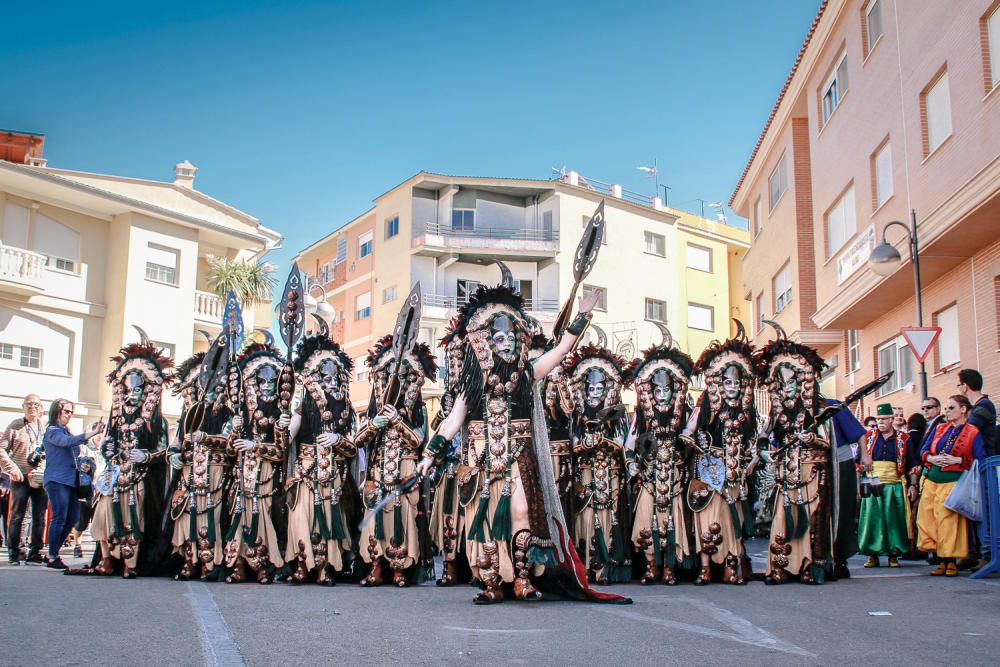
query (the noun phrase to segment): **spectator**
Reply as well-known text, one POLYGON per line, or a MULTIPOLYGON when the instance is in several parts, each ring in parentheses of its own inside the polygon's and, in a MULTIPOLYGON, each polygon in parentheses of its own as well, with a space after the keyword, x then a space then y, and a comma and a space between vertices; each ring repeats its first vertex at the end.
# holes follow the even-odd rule
MULTIPOLYGON (((93 480, 97 478, 99 474, 97 462, 100 458, 99 453, 101 435, 97 435, 81 446, 81 454, 77 461, 81 477, 81 483, 78 490, 79 518, 70 535, 69 546, 73 546, 73 556, 78 558, 83 556, 81 537, 88 527, 92 517, 93 480)), ((97 425, 91 425, 91 431, 97 425)))
MULTIPOLYGON (((941 402, 935 397, 928 397, 921 402, 921 413, 926 422, 926 425, 924 438, 930 437, 934 432, 939 424, 944 423, 944 418, 941 412, 941 402)), ((917 446, 922 446, 924 441, 919 441, 917 446)))
MULTIPOLYGON (((907 489, 908 496, 907 501, 910 506, 910 514, 909 518, 910 526, 909 552, 906 559, 917 560, 926 557, 916 548, 917 536, 916 520, 918 509, 919 497, 918 493, 919 485, 919 478, 922 467, 920 463, 920 452, 927 429, 927 421, 921 413, 914 413, 908 418, 906 431, 908 435, 906 459, 908 466, 906 474, 909 485, 907 489), (913 462, 912 466, 909 462, 913 462)), ((930 399, 923 403, 928 403, 930 399)))
POLYGON ((897 431, 906 433, 907 429, 907 419, 904 413, 904 409, 901 407, 893 407, 893 418, 892 425, 897 431))
POLYGON ((57 399, 49 408, 48 425, 43 438, 43 444, 47 459, 44 482, 52 513, 48 536, 49 561, 47 567, 64 570, 68 568, 59 556, 60 549, 79 517, 79 505, 77 501, 79 482, 78 458, 80 454, 80 446, 88 440, 103 431, 104 425, 99 420, 86 434, 72 435, 67 426, 74 413, 74 404, 66 399, 57 399))
POLYGON ((864 419, 864 426, 866 430, 874 430, 877 426, 877 419, 873 416, 870 415, 864 419))
POLYGON ((33 473, 41 464, 41 448, 43 429, 42 416, 42 403, 37 395, 29 394, 21 404, 25 415, 11 422, 0 438, 0 469, 10 477, 10 506, 7 533, 8 559, 10 565, 20 565, 21 559, 20 544, 23 522, 30 499, 31 505, 31 525, 30 546, 25 562, 41 563, 43 535, 47 500, 45 491, 33 473))
POLYGON ((967 420, 979 430, 983 438, 987 456, 997 455, 997 411, 989 396, 982 393, 983 385, 983 377, 976 369, 961 369, 958 374, 958 383, 959 393, 965 396, 973 407, 967 420))
POLYGON ((948 423, 940 425, 921 451, 924 468, 921 484, 921 500, 917 522, 919 533, 918 545, 921 550, 936 553, 940 560, 938 567, 929 574, 936 576, 943 575, 953 577, 958 575, 956 560, 968 554, 968 528, 966 518, 946 508, 944 504, 962 473, 971 467, 973 460, 980 460, 985 457, 984 441, 978 429, 967 421, 972 405, 964 395, 954 395, 948 399, 945 410, 948 423))

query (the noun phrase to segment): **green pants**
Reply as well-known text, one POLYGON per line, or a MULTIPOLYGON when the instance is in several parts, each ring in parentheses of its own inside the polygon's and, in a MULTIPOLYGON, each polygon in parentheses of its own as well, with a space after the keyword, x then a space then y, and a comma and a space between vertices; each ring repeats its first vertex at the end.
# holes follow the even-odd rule
POLYGON ((898 557, 908 552, 909 546, 906 505, 908 501, 906 497, 901 483, 882 484, 882 497, 873 496, 862 499, 861 503, 858 532, 859 550, 861 554, 869 556, 878 556, 883 554, 898 557))

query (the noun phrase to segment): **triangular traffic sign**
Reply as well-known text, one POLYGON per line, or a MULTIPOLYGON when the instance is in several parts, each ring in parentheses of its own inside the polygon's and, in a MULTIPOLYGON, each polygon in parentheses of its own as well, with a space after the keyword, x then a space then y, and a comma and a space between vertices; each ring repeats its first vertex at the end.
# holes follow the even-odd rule
POLYGON ((942 330, 941 327, 905 327, 900 330, 902 335, 905 339, 914 355, 919 363, 924 363, 931 349, 937 340, 942 330))

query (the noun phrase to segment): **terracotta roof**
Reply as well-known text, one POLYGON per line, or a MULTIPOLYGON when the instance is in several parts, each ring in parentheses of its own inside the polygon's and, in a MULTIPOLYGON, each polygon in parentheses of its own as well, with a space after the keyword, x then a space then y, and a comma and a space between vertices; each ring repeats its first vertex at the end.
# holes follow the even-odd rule
POLYGON ((768 131, 787 92, 818 25, 829 3, 829 0, 822 0, 821 4, 804 41, 760 135, 729 201, 730 208, 732 207, 736 194, 742 186, 751 165, 754 161, 768 131))

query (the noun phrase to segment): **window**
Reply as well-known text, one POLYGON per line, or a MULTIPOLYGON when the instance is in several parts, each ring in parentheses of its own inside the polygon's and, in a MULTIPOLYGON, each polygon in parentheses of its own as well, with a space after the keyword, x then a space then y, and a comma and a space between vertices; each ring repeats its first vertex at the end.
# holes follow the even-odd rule
POLYGON ((607 311, 607 292, 606 288, 584 284, 582 287, 583 294, 590 292, 594 292, 598 295, 598 300, 594 310, 607 311))
POLYGON ((358 242, 358 258, 363 258, 372 254, 373 250, 373 232, 369 231, 360 236, 358 242))
POLYGON ((861 366, 860 351, 859 330, 852 329, 847 331, 848 372, 853 372, 859 370, 861 366))
POLYGON ((664 301, 647 298, 645 300, 645 319, 651 321, 666 323, 667 319, 666 302, 664 301))
POLYGON ((13 360, 13 345, 8 343, 0 343, 0 359, 9 360, 13 360))
POLYGON ((553 233, 553 211, 545 211, 542 215, 542 228, 544 240, 551 240, 553 233))
POLYGON ((950 105, 950 93, 948 75, 945 70, 933 83, 922 96, 922 112, 925 138, 924 145, 924 155, 926 156, 933 152, 952 132, 950 105))
POLYGON ((787 188, 787 180, 786 157, 783 153, 781 157, 771 173, 768 180, 769 186, 769 207, 772 210, 787 188))
POLYGON ((371 314, 371 292, 366 292, 356 297, 355 316, 356 321, 368 318, 371 314))
POLYGON ((823 86, 821 90, 821 100, 823 125, 825 125, 832 114, 837 108, 848 89, 847 66, 847 61, 846 54, 843 54, 830 77, 823 86))
POLYGON ((900 336, 879 347, 877 351, 878 367, 876 374, 880 376, 894 370, 892 378, 880 390, 879 395, 883 396, 913 382, 913 372, 914 358, 905 340, 900 336))
MULTIPOLYGON (((607 217, 605 217, 605 221, 604 228, 602 236, 602 245, 607 245, 608 241, 608 230, 607 217)), ((586 228, 590 221, 591 217, 590 215, 582 215, 582 228, 586 228)))
POLYGON ((513 285, 515 292, 519 293, 522 297, 524 299, 526 308, 531 309, 533 296, 533 281, 528 279, 515 279, 513 285))
POLYGON ((936 356, 938 369, 943 368, 959 363, 960 359, 957 304, 953 304, 934 315, 935 325, 942 329, 937 342, 936 356))
POLYGON ((340 237, 337 242, 337 251, 335 260, 335 264, 339 264, 346 261, 347 253, 347 243, 348 241, 346 236, 340 237))
POLYGON ((385 221, 385 239, 389 239, 399 234, 399 216, 395 216, 385 221))
POLYGON ((80 257, 80 234, 57 221, 41 213, 36 213, 33 234, 33 242, 35 251, 47 257, 47 266, 52 269, 71 272, 75 273, 80 257))
POLYGON ((986 42, 983 46, 983 54, 987 65, 986 80, 986 93, 990 91, 1000 83, 1000 8, 996 8, 984 19, 981 33, 986 42))
POLYGON ((649 254, 665 257, 665 238, 663 235, 657 234, 647 231, 644 232, 645 242, 645 252, 649 254))
POLYGON ((148 280, 173 285, 177 285, 177 272, 179 251, 163 246, 150 243, 147 249, 147 257, 145 275, 148 280))
POLYGON ((761 201, 759 197, 755 201, 753 207, 753 215, 754 235, 758 234, 763 230, 764 224, 761 208, 761 201))
POLYGON ((479 281, 460 279, 457 282, 457 299, 459 304, 466 304, 480 286, 479 281))
POLYGON ((76 263, 70 260, 61 257, 59 258, 55 258, 54 268, 61 271, 71 272, 76 273, 76 263))
POLYGON ((844 245, 856 232, 856 219, 854 190, 852 185, 847 190, 834 204, 825 215, 827 242, 827 258, 833 257, 844 245))
POLYGON ((454 209, 452 213, 452 231, 474 231, 475 227, 475 209, 454 209))
POLYGON ((761 331, 764 327, 763 319, 766 319, 764 300, 764 293, 762 292, 757 295, 755 302, 755 318, 753 324, 755 327, 755 332, 761 331))
POLYGON ((687 267, 693 269, 705 272, 712 272, 713 260, 712 249, 703 246, 687 243, 686 262, 687 267))
POLYGON ((383 290, 383 296, 382 303, 387 303, 393 301, 397 298, 397 290, 396 286, 392 286, 383 290))
POLYGON ((688 327, 706 331, 714 331, 714 307, 705 305, 690 303, 688 305, 688 327))
POLYGON ((19 363, 22 368, 39 369, 41 368, 42 349, 25 346, 20 346, 20 359, 19 363))
POLYGON ((782 268, 774 277, 772 281, 774 304, 774 314, 780 313, 792 300, 792 293, 790 263, 786 262, 782 268))
POLYGON ((369 380, 370 370, 367 365, 367 356, 363 355, 354 359, 355 379, 358 382, 366 382, 369 380))
POLYGON ((874 155, 872 159, 873 203, 873 208, 878 209, 893 193, 891 144, 887 141, 874 155))
POLYGON ((864 23, 866 43, 865 44, 865 55, 869 53, 883 33, 882 17, 881 12, 880 0, 872 0, 864 7, 864 23))

